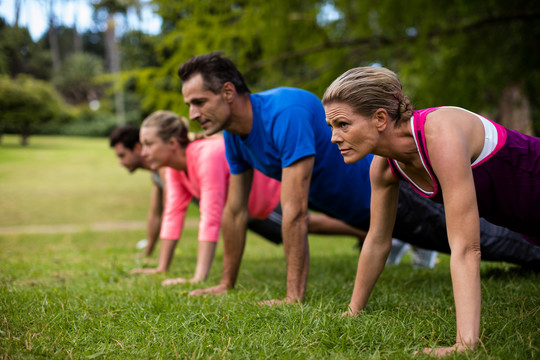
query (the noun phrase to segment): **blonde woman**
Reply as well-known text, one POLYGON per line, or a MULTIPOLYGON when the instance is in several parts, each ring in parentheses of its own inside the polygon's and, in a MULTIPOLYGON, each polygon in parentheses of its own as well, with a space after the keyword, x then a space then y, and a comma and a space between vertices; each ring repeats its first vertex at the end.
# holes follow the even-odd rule
POLYGON ((537 207, 540 202, 540 140, 503 127, 481 116, 464 109, 453 107, 441 107, 414 111, 408 97, 402 93, 402 86, 397 76, 390 70, 378 67, 362 67, 349 70, 333 82, 324 94, 323 101, 328 123, 332 129, 332 142, 338 146, 346 163, 354 163, 369 154, 375 155, 370 171, 372 191, 371 208, 371 225, 359 260, 357 276, 349 310, 349 314, 356 314, 364 308, 374 285, 382 270, 390 246, 392 230, 396 216, 400 181, 404 180, 420 195, 443 204, 445 208, 448 238, 451 250, 451 272, 456 309, 457 331, 455 346, 436 348, 433 354, 442 356, 450 352, 474 349, 479 342, 481 300, 480 291, 481 227, 480 216, 497 225, 501 225, 521 234, 530 244, 540 245, 540 212, 537 207))

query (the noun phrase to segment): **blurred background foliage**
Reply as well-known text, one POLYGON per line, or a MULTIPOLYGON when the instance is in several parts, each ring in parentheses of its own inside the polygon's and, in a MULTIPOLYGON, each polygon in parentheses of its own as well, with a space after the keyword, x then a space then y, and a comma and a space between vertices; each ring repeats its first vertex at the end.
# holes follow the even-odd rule
MULTIPOLYGON (((0 55, 1 91, 25 91, 23 84, 31 77, 47 82, 51 93, 56 91, 60 102, 50 109, 44 104, 42 114, 35 118, 29 132, 105 136, 119 123, 139 124, 146 115, 158 109, 167 109, 188 115, 180 93, 180 83, 176 73, 179 65, 193 55, 220 50, 238 65, 253 93, 277 86, 293 86, 310 90, 320 97, 328 85, 338 76, 351 67, 371 65, 388 67, 398 73, 416 108, 444 105, 460 106, 486 115, 507 126, 531 134, 540 134, 540 2, 492 0, 409 1, 309 0, 266 1, 260 0, 213 1, 209 0, 153 0, 149 3, 163 20, 161 34, 151 35, 129 29, 115 36, 115 14, 125 15, 129 8, 138 11, 143 4, 137 0, 91 0, 95 10, 94 20, 103 31, 78 33, 76 27, 55 26, 53 20, 47 34, 34 43, 27 29, 9 25, 0 19, 0 55)), ((3 98, 0 119, 0 131, 20 133, 29 121, 24 117, 41 111, 18 113, 3 98)))

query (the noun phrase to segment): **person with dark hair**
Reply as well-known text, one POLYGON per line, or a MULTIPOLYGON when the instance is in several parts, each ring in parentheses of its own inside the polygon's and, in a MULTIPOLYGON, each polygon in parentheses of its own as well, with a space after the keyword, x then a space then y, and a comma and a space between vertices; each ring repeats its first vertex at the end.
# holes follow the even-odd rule
POLYGON ((349 70, 335 80, 327 89, 322 100, 332 132, 332 142, 336 144, 348 165, 375 154, 371 170, 372 200, 371 224, 359 262, 349 313, 356 314, 365 307, 371 292, 382 270, 391 240, 401 184, 425 198, 444 204, 447 227, 447 237, 451 250, 450 266, 456 310, 457 328, 454 346, 423 350, 440 357, 455 351, 475 349, 479 341, 481 310, 480 262, 483 254, 481 234, 482 222, 480 217, 521 234, 531 245, 528 252, 533 254, 540 249, 540 139, 508 129, 482 116, 461 108, 448 106, 418 110, 414 110, 409 99, 402 91, 402 86, 396 74, 382 67, 360 67, 349 70))
POLYGON ((149 257, 152 254, 158 239, 160 230, 163 208, 163 190, 164 186, 163 181, 163 171, 156 168, 152 168, 148 160, 142 156, 142 146, 139 139, 139 128, 133 125, 124 125, 114 129, 109 138, 109 146, 114 149, 115 153, 118 158, 120 165, 124 166, 131 174, 138 169, 148 170, 152 172, 152 180, 153 184, 151 192, 151 198, 150 207, 147 218, 147 232, 146 239, 139 243, 145 247, 144 254, 149 257))
MULTIPOLYGON (((282 182, 281 203, 283 211, 282 233, 287 265, 287 292, 285 298, 269 300, 267 304, 291 303, 304 300, 309 261, 308 226, 308 206, 365 231, 369 229, 371 191, 369 173, 372 156, 367 155, 352 164, 345 164, 339 150, 330 142, 331 134, 321 102, 315 95, 301 89, 282 87, 251 95, 248 90, 240 93, 232 80, 243 83, 243 78, 232 62, 217 52, 193 57, 180 66, 178 73, 182 82, 182 93, 189 108, 189 118, 198 122, 208 136, 224 130, 226 153, 231 172, 229 191, 223 217, 224 254, 222 279, 217 286, 193 291, 190 295, 221 294, 234 287, 244 249, 248 209, 247 205, 254 169, 282 182)), ((399 192, 396 222, 393 233, 395 238, 423 248, 449 253, 444 216, 441 206, 424 199, 404 186, 399 192)), ((526 256, 507 256, 504 249, 499 248, 496 236, 490 238, 491 226, 487 225, 482 240, 487 248, 486 252, 499 260, 525 262, 526 256)), ((239 88, 248 89, 242 83, 239 88)))
MULTIPOLYGON (((171 264, 175 248, 182 233, 187 206, 194 198, 200 207, 200 216, 198 237, 199 243, 196 269, 194 275, 191 279, 180 278, 164 280, 163 285, 169 285, 188 282, 193 283, 206 280, 212 264, 221 226, 222 214, 226 199, 230 173, 225 154, 225 145, 222 135, 206 138, 190 133, 186 119, 172 112, 160 110, 151 114, 143 121, 140 132, 143 157, 152 168, 165 168, 166 189, 165 206, 160 235, 162 244, 157 268, 134 269, 132 273, 154 274, 167 271, 171 264)), ((259 172, 255 172, 249 198, 249 211, 248 228, 273 243, 278 244, 282 243, 281 232, 280 182, 267 177, 259 172)), ((338 221, 320 214, 310 214, 310 231, 314 233, 328 233, 357 236, 363 238, 366 233, 338 221)))

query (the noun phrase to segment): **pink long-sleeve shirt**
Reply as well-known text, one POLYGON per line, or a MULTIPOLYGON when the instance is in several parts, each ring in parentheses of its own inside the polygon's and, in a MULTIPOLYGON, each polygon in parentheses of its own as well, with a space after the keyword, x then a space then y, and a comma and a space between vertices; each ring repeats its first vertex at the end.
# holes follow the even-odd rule
MULTIPOLYGON (((181 234, 188 205, 192 197, 199 198, 200 216, 198 241, 218 241, 222 215, 226 200, 230 175, 229 167, 225 155, 225 145, 222 137, 215 137, 195 141, 188 144, 186 151, 187 171, 180 171, 170 168, 166 168, 166 195, 165 206, 160 235, 162 239, 178 240, 181 234)), ((267 218, 280 201, 280 182, 270 178, 255 170, 248 204, 250 216, 254 218, 263 219, 267 218)))

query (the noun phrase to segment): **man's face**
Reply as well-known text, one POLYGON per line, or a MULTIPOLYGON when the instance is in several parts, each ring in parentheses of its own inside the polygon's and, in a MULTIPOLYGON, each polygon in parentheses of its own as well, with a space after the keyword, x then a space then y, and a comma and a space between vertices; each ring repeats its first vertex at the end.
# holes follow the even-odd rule
POLYGON ((203 79, 200 74, 195 74, 182 85, 182 92, 185 102, 189 107, 189 114, 190 120, 197 121, 204 130, 207 136, 212 135, 228 127, 231 120, 231 106, 225 99, 223 92, 216 94, 205 88, 203 79))
POLYGON ((115 153, 119 160, 120 165, 126 167, 131 174, 142 165, 142 158, 140 154, 141 149, 141 145, 137 144, 134 148, 133 151, 127 148, 121 143, 117 143, 114 147, 115 153))

